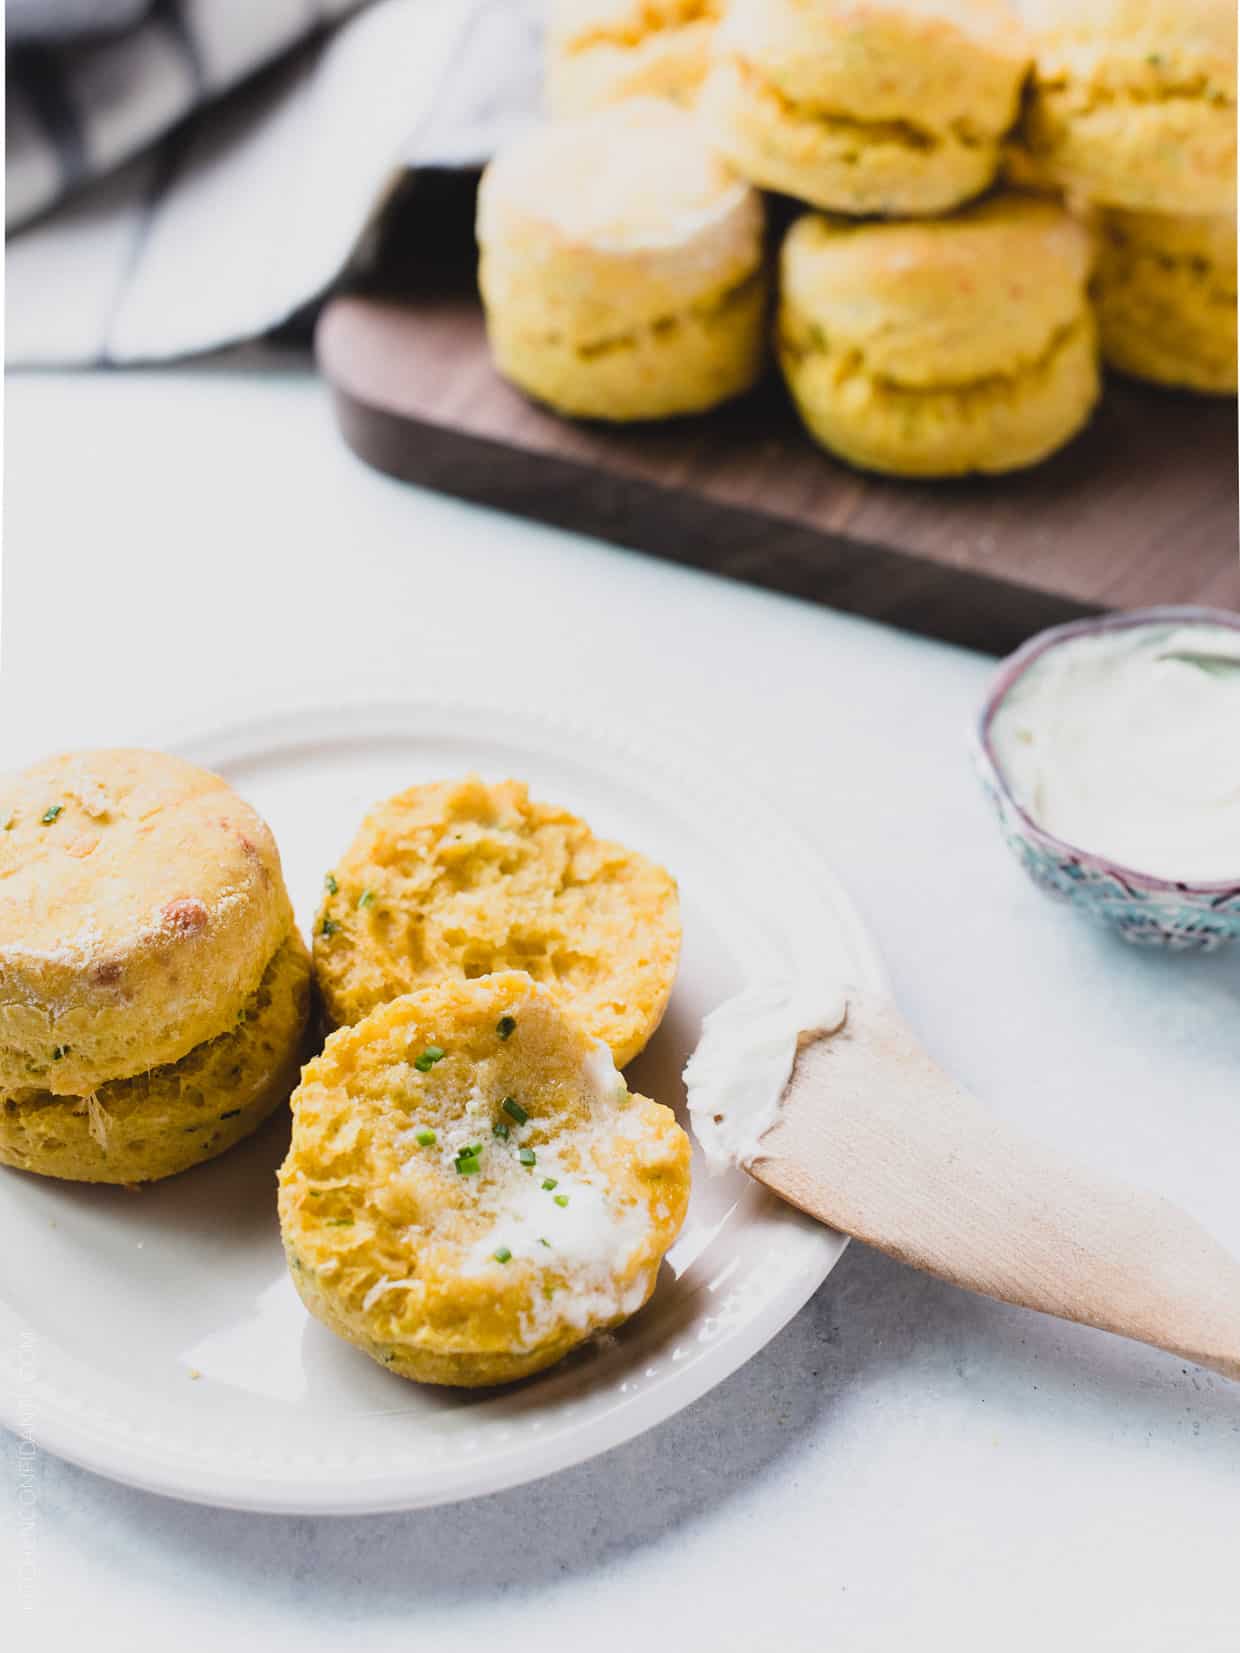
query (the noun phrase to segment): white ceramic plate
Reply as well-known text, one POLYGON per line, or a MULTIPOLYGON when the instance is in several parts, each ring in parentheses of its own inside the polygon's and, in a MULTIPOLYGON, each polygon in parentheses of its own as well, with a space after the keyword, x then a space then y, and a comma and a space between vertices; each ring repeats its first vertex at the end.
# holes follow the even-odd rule
MULTIPOLYGON (((765 1344, 804 1303, 838 1259, 845 1241, 784 1206, 740 1173, 711 1178, 697 1161, 689 1217, 650 1305, 626 1327, 529 1382, 498 1391, 448 1391, 411 1385, 383 1370, 307 1317, 286 1276, 275 1217, 273 1176, 288 1139, 283 1116, 221 1159, 135 1194, 0 1171, 0 1410, 5 1421, 51 1451, 122 1481, 204 1503, 299 1513, 355 1513, 432 1505, 517 1484, 590 1457, 651 1427, 720 1382, 765 1344)), ((299 713, 190 742, 186 754, 227 775, 272 824, 301 922, 308 927, 324 878, 371 802, 412 782, 470 771, 528 779, 535 794, 571 806, 604 834, 621 838, 666 863, 680 880, 685 936, 683 966, 663 1028, 629 1073, 634 1087, 684 1109, 680 1074, 704 1013, 766 969, 880 985, 878 960, 854 911, 814 853, 746 792, 746 777, 702 774, 692 751, 653 752, 650 740, 493 707, 421 703, 299 713)))

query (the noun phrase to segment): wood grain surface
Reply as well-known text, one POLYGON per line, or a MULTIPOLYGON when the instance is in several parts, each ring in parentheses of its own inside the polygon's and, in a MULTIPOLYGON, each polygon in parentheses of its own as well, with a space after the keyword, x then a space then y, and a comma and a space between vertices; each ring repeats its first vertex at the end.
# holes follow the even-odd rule
POLYGON ((330 300, 319 318, 317 351, 346 441, 369 463, 406 480, 682 562, 992 652, 1005 652, 1044 626, 1106 609, 1190 602, 1240 608, 1236 403, 1162 392, 1114 378, 1088 431, 1047 464, 1013 476, 938 483, 903 482, 864 475, 822 454, 802 433, 776 375, 743 400, 705 416, 653 425, 615 428, 560 420, 501 382, 491 367, 477 297, 460 281, 402 299, 349 294, 330 300))

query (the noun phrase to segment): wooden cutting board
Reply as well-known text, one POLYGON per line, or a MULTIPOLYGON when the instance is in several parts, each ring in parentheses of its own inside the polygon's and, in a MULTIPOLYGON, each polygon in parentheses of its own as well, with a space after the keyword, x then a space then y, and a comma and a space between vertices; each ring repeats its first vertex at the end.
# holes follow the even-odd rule
POLYGON ((345 439, 365 461, 408 481, 984 650, 1005 653, 1039 628, 1106 609, 1181 602, 1240 608, 1236 405, 1234 400, 1189 397, 1113 380, 1089 429, 1051 462, 1016 476, 945 483, 909 483, 866 476, 828 458, 803 435, 775 374, 751 396, 709 415, 658 425, 614 428, 564 421, 539 408, 499 380, 490 365, 481 313, 474 294, 460 286, 397 301, 344 295, 329 302, 318 321, 317 350, 345 439))

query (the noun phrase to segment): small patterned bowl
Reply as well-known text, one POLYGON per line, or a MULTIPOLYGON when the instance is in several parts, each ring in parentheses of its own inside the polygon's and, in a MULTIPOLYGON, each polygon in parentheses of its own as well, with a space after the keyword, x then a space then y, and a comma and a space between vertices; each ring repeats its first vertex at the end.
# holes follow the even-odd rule
POLYGON ((1036 635, 1001 664, 983 705, 976 732, 973 754, 981 781, 995 808, 1006 841, 1035 884, 1048 893, 1109 924, 1129 943, 1208 952, 1240 936, 1240 877, 1220 883, 1170 882, 1119 864, 1060 839, 1040 828, 1012 796, 995 758, 990 733, 993 717, 1014 683, 1044 652, 1077 637, 1154 623, 1223 625, 1240 631, 1240 615, 1223 610, 1172 606, 1130 611, 1067 624, 1036 635))

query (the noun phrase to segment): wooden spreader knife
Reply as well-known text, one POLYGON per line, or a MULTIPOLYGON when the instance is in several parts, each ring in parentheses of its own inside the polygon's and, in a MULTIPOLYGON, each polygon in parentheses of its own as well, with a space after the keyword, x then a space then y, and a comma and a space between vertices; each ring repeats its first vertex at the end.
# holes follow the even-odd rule
POLYGON ((891 1002, 877 994, 849 993, 843 1021, 832 1032, 800 1033, 790 1075, 770 1119, 741 1163, 757 1180, 807 1214, 920 1270, 975 1292, 1154 1345, 1240 1381, 1240 1263, 1191 1218, 1168 1200, 1086 1170, 1011 1128, 960 1088, 930 1059, 891 1002))

